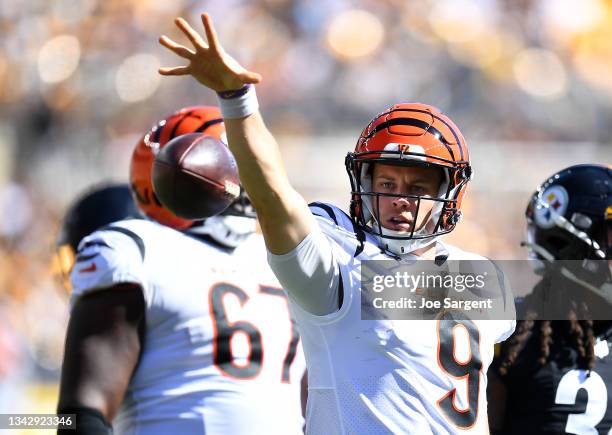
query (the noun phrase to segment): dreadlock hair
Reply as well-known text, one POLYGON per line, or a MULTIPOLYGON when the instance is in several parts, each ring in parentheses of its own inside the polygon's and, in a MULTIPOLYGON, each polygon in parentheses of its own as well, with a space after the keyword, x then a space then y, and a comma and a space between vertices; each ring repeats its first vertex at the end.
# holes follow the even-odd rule
MULTIPOLYGON (((530 338, 536 335, 540 352, 537 362, 540 366, 544 366, 555 355, 550 355, 553 344, 565 345, 573 348, 577 354, 576 364, 578 369, 592 370, 595 364, 594 346, 595 342, 594 326, 592 320, 578 320, 578 314, 584 313, 587 308, 583 305, 579 306, 576 301, 568 300, 567 307, 568 320, 535 320, 539 317, 537 312, 533 307, 528 305, 525 320, 518 321, 515 332, 502 346, 499 373, 503 376, 507 375, 530 338)), ((534 288, 534 296, 549 289, 550 279, 545 276, 534 288)))

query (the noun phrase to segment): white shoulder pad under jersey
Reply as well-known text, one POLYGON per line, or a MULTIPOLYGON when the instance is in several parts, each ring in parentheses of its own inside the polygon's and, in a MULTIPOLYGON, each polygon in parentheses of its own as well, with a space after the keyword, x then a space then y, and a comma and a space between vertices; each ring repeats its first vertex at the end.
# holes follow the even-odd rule
POLYGON ((356 257, 362 254, 376 255, 381 252, 376 239, 370 234, 365 232, 360 228, 354 224, 350 217, 341 209, 333 205, 320 202, 314 202, 308 205, 311 212, 315 217, 317 223, 322 232, 339 247, 345 252, 347 256, 356 257))
POLYGON ((103 228, 84 238, 79 245, 71 277, 73 287, 71 298, 72 304, 81 296, 86 293, 124 283, 130 283, 139 284, 146 292, 147 284, 143 268, 143 264, 145 252, 143 240, 136 233, 124 227, 122 223, 116 223, 103 228))

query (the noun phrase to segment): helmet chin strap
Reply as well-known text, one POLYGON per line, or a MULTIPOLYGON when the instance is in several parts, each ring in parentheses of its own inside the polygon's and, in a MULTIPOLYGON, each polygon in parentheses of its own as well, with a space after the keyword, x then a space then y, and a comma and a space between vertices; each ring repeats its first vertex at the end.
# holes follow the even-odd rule
POLYGON ((188 229, 187 232, 200 235, 207 235, 220 244, 229 248, 236 248, 252 234, 256 231, 256 219, 242 216, 230 216, 218 215, 206 219, 201 225, 197 225, 188 229))
MULTIPOLYGON (((368 210, 371 218, 373 228, 380 228, 380 234, 373 234, 379 241, 381 247, 395 254, 402 255, 407 254, 431 244, 437 240, 440 236, 434 236, 422 238, 409 238, 406 233, 389 229, 380 224, 371 210, 368 210)), ((441 202, 434 205, 435 210, 421 229, 415 231, 413 236, 422 236, 427 234, 428 227, 433 227, 439 216, 442 206, 441 202)), ((369 207, 368 201, 364 202, 365 207, 369 207)), ((366 197, 369 201, 372 198, 366 197)))
POLYGON ((405 236, 405 234, 397 231, 391 230, 381 226, 382 235, 375 235, 379 242, 386 250, 399 255, 403 255, 408 254, 425 247, 437 241, 439 236, 434 236, 429 238, 417 239, 397 239, 387 237, 389 236, 405 236))

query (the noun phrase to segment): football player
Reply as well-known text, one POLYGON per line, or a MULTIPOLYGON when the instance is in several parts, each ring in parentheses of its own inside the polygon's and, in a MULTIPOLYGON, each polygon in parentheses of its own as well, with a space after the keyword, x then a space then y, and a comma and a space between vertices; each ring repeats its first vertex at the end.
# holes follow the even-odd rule
POLYGON ((219 110, 214 107, 191 107, 179 111, 155 125, 136 146, 131 163, 131 188, 138 206, 148 219, 119 221, 99 229, 80 242, 72 275, 72 312, 67 334, 58 412, 77 415, 77 434, 110 434, 130 434, 300 434, 303 426, 300 391, 305 368, 297 331, 288 310, 287 298, 266 263, 263 239, 256 231, 256 217, 244 193, 222 214, 198 222, 182 219, 161 206, 152 189, 151 174, 155 153, 175 136, 198 131, 220 138, 224 135, 224 127, 219 110))
POLYGON ((253 84, 261 82, 261 76, 242 67, 222 49, 208 14, 202 15, 207 41, 181 17, 175 21, 194 46, 190 49, 162 35, 160 43, 189 62, 186 66, 159 69, 162 75, 188 75, 217 92, 226 124, 229 144, 237 160, 241 179, 259 215, 272 268, 286 290, 301 333, 309 370, 309 391, 306 430, 309 434, 413 434, 486 433, 486 370, 493 356, 493 345, 512 333, 515 321, 479 321, 446 319, 439 321, 361 320, 360 299, 361 294, 360 271, 363 260, 387 260, 397 264, 418 259, 452 260, 483 258, 442 243, 438 237, 451 231, 459 221, 461 201, 471 174, 467 145, 455 124, 438 110, 425 104, 397 104, 374 118, 362 132, 354 153, 349 153, 346 163, 352 186, 351 217, 333 205, 316 203, 310 208, 288 182, 275 139, 267 129, 260 114, 253 84), (463 359, 456 359, 454 349, 461 349, 463 359), (454 334, 460 323, 465 334, 454 334))
POLYGON ((530 257, 537 261, 542 278, 521 309, 526 320, 518 322, 515 334, 501 346, 501 351, 490 370, 491 428, 495 434, 610 434, 612 430, 612 355, 609 350, 612 340, 612 318, 592 320, 585 310, 604 309, 612 316, 612 285, 609 265, 612 249, 612 170, 607 166, 586 164, 569 167, 549 177, 532 196, 526 211, 530 257), (547 320, 532 299, 551 289, 557 304, 565 304, 560 313, 568 312, 568 320, 547 320), (561 263, 557 260, 582 260, 561 263), (579 269, 569 270, 573 265, 578 265, 579 269), (566 270, 554 269, 560 265, 566 270))

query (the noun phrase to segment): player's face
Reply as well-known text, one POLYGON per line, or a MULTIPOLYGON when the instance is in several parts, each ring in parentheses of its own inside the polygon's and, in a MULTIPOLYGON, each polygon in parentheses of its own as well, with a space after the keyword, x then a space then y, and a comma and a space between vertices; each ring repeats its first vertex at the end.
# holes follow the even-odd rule
MULTIPOLYGON (((411 167, 376 164, 372 172, 373 192, 397 195, 417 195, 423 197, 437 197, 443 177, 442 171, 436 168, 422 167, 411 167)), ((376 207, 377 198, 373 197, 372 202, 375 216, 381 225, 385 228, 403 233, 409 233, 416 224, 416 230, 420 229, 428 220, 436 201, 421 201, 417 217, 417 200, 412 198, 387 196, 380 196, 378 200, 378 207, 376 207)))

